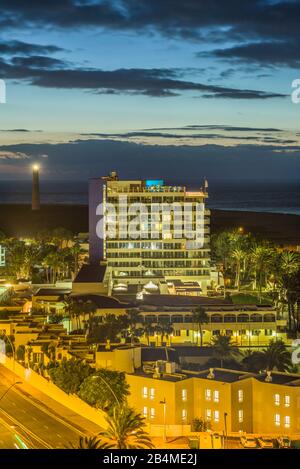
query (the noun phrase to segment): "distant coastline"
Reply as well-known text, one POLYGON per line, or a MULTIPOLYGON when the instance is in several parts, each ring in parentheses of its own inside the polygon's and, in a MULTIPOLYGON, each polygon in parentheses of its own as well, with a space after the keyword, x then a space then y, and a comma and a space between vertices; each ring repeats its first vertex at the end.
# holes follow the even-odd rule
MULTIPOLYGON (((38 231, 45 230, 50 230, 59 227, 63 227, 75 233, 84 233, 88 232, 88 206, 83 204, 49 204, 42 205, 41 210, 37 212, 32 212, 30 204, 0 204, 0 231, 4 232, 7 236, 16 237, 34 236, 38 231)), ((227 229, 232 229, 242 227, 247 232, 251 232, 258 237, 272 241, 280 245, 300 245, 300 216, 296 215, 276 213, 257 212, 236 210, 225 210, 211 209, 211 232, 214 233, 227 229)))
MULTIPOLYGON (((300 215, 300 184, 293 182, 289 183, 277 182, 268 182, 264 183, 252 181, 253 182, 229 181, 209 181, 209 197, 207 203, 209 208, 213 210, 224 210, 229 211, 276 213, 300 215)), ((41 199, 43 204, 52 205, 60 204, 65 205, 88 205, 88 181, 46 181, 41 178, 41 199)), ((0 181, 0 204, 29 204, 31 201, 31 181, 0 181)), ((201 178, 198 185, 191 181, 187 181, 187 185, 191 190, 198 189, 202 182, 201 178)), ((180 185, 180 181, 167 181, 175 185, 180 185)))

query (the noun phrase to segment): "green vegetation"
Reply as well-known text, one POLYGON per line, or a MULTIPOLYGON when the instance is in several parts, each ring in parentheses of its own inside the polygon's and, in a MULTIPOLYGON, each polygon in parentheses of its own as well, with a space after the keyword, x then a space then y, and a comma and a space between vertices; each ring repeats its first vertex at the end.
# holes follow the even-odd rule
POLYGON ((111 416, 109 414, 106 418, 108 425, 107 430, 100 433, 99 436, 103 442, 107 443, 109 449, 142 449, 153 448, 153 445, 149 436, 145 430, 145 420, 131 408, 125 405, 115 407, 111 416))
POLYGON ((84 436, 86 437, 81 436, 79 439, 79 442, 77 446, 71 445, 65 449, 89 449, 93 450, 100 449, 105 450, 103 449, 108 449, 108 445, 107 444, 102 442, 97 436, 90 437, 84 436))
POLYGON ((111 414, 107 414, 106 419, 108 425, 107 430, 100 432, 97 436, 89 437, 80 437, 79 441, 77 446, 70 445, 69 448, 76 449, 103 449, 150 449, 154 447, 148 434, 145 430, 145 420, 135 411, 126 405, 121 405, 114 408, 113 412, 111 414))
POLYGON ((17 348, 16 353, 16 359, 19 361, 23 362, 25 359, 25 346, 23 345, 21 345, 17 348))
POLYGON ((242 229, 232 231, 225 231, 212 236, 212 258, 216 264, 219 275, 223 277, 224 283, 224 296, 231 294, 231 301, 236 304, 257 304, 261 303, 268 304, 274 304, 280 317, 287 318, 289 332, 295 333, 300 330, 300 317, 299 313, 300 297, 300 253, 284 251, 273 244, 266 241, 259 241, 250 234, 244 234, 242 229))
POLYGON ((124 405, 129 394, 129 387, 126 381, 125 374, 121 372, 104 369, 96 371, 79 359, 64 360, 59 364, 55 363, 55 351, 51 345, 45 346, 44 351, 52 361, 48 370, 50 377, 54 384, 64 391, 69 394, 76 394, 84 401, 92 406, 105 411, 111 414, 115 406, 124 405))
POLYGON ((253 304, 256 305, 262 302, 262 303, 267 305, 267 304, 271 305, 272 304, 272 300, 271 299, 267 297, 262 297, 261 300, 258 296, 246 293, 239 293, 235 294, 232 294, 230 298, 232 299, 233 304, 245 304, 249 305, 253 304))
POLYGON ((210 422, 205 420, 202 418, 194 418, 192 422, 192 431, 197 432, 206 432, 209 430, 211 430, 211 424, 210 422))
POLYGON ((281 372, 291 371, 292 368, 291 355, 282 340, 278 340, 276 341, 271 341, 268 347, 261 351, 253 351, 255 352, 248 351, 242 361, 243 366, 247 371, 258 372, 262 370, 273 371, 271 370, 283 371, 281 372))
POLYGON ((231 338, 228 336, 220 335, 214 337, 212 345, 213 346, 213 350, 212 354, 215 359, 219 360, 221 369, 222 367, 223 369, 224 361, 238 358, 240 356, 240 352, 238 348, 231 342, 231 338))
POLYGON ((49 369, 49 373, 50 377, 54 384, 61 388, 64 391, 69 394, 78 393, 81 385, 87 377, 88 378, 92 373, 92 368, 81 360, 77 359, 73 359, 71 360, 62 360, 59 366, 54 367, 49 369))
POLYGON ((203 344, 203 339, 202 326, 205 324, 209 322, 209 318, 204 308, 200 306, 196 308, 193 310, 192 321, 198 325, 198 333, 200 340, 200 345, 202 348, 203 344))
POLYGON ((90 405, 91 405, 102 410, 111 411, 117 404, 124 403, 129 393, 129 387, 126 381, 124 373, 104 369, 102 369, 85 379, 81 385, 78 393, 79 397, 90 405))
POLYGON ((2 236, 1 242, 6 248, 7 253, 6 258, 6 267, 2 269, 1 274, 7 277, 11 277, 13 281, 21 279, 34 280, 39 282, 52 283, 65 278, 70 278, 78 273, 78 259, 81 252, 80 246, 73 236, 71 232, 62 228, 56 228, 52 232, 46 230, 38 233, 34 238, 29 241, 24 241, 13 238, 6 238, 2 236))

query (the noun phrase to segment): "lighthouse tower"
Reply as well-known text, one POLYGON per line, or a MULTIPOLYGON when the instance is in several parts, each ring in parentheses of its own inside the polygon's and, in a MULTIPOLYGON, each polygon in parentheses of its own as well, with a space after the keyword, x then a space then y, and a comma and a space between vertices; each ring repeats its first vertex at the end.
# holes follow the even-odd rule
POLYGON ((39 167, 38 165, 34 165, 32 169, 33 173, 32 174, 32 210, 40 210, 40 197, 39 178, 39 167))

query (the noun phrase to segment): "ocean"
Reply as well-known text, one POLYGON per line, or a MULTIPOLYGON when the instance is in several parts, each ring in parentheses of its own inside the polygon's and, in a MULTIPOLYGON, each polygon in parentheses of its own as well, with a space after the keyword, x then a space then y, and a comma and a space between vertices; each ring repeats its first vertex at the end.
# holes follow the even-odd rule
MULTIPOLYGON (((300 184, 294 183, 277 183, 233 182, 229 183, 213 181, 209 183, 209 195, 208 204, 209 208, 228 210, 236 210, 262 212, 295 214, 300 216, 300 184)), ((88 203, 88 182, 55 181, 41 181, 41 202, 47 204, 82 204, 84 205, 88 203)), ((31 185, 30 181, 0 181, 0 203, 11 204, 27 204, 31 202, 31 185)), ((190 188, 197 188, 196 184, 191 184, 190 188)), ((171 184, 180 184, 179 182, 175 182, 167 181, 171 184)))

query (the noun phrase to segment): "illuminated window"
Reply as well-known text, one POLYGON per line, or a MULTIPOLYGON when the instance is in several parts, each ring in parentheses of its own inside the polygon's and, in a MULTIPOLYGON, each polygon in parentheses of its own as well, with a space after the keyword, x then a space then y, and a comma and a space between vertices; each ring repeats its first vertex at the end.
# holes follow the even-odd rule
POLYGON ((148 413, 148 409, 145 405, 143 408, 143 414, 144 418, 147 418, 148 413))
POLYGON ((209 421, 210 421, 212 416, 212 412, 211 409, 206 409, 205 413, 206 417, 206 420, 209 421))
POLYGON ((188 390, 184 389, 182 391, 182 401, 187 401, 187 391, 188 390))
POLYGON ((242 423, 244 419, 244 414, 243 410, 239 410, 238 413, 238 419, 239 423, 242 423))
POLYGON ((142 394, 143 398, 147 398, 148 396, 148 389, 147 387, 143 387, 142 390, 142 394))
POLYGON ((188 410, 184 409, 182 411, 182 419, 184 422, 187 418, 187 411, 188 410))
POLYGON ((219 402, 219 391, 217 390, 215 390, 213 394, 213 398, 214 402, 219 402))
POLYGON ((241 403, 243 402, 244 398, 244 394, 243 390, 238 390, 238 402, 241 403))
POLYGON ((211 391, 210 389, 206 389, 205 392, 205 399, 208 401, 212 400, 211 399, 211 391))
POLYGON ((151 408, 150 411, 150 418, 153 420, 155 417, 155 408, 151 408))
POLYGON ((155 389, 154 388, 150 388, 150 398, 152 401, 155 397, 155 389))
POLYGON ((275 394, 274 397, 274 404, 277 406, 281 405, 280 404, 280 396, 279 394, 275 394))
POLYGON ((275 414, 274 418, 274 422, 276 426, 280 426, 280 414, 275 414))
POLYGON ((286 428, 290 428, 291 421, 290 416, 285 416, 284 419, 284 427, 286 428))
POLYGON ((285 407, 290 407, 290 400, 291 402, 290 397, 289 395, 285 395, 284 402, 285 407))
POLYGON ((214 420, 215 422, 219 422, 220 418, 220 414, 218 410, 215 410, 214 413, 214 420))

